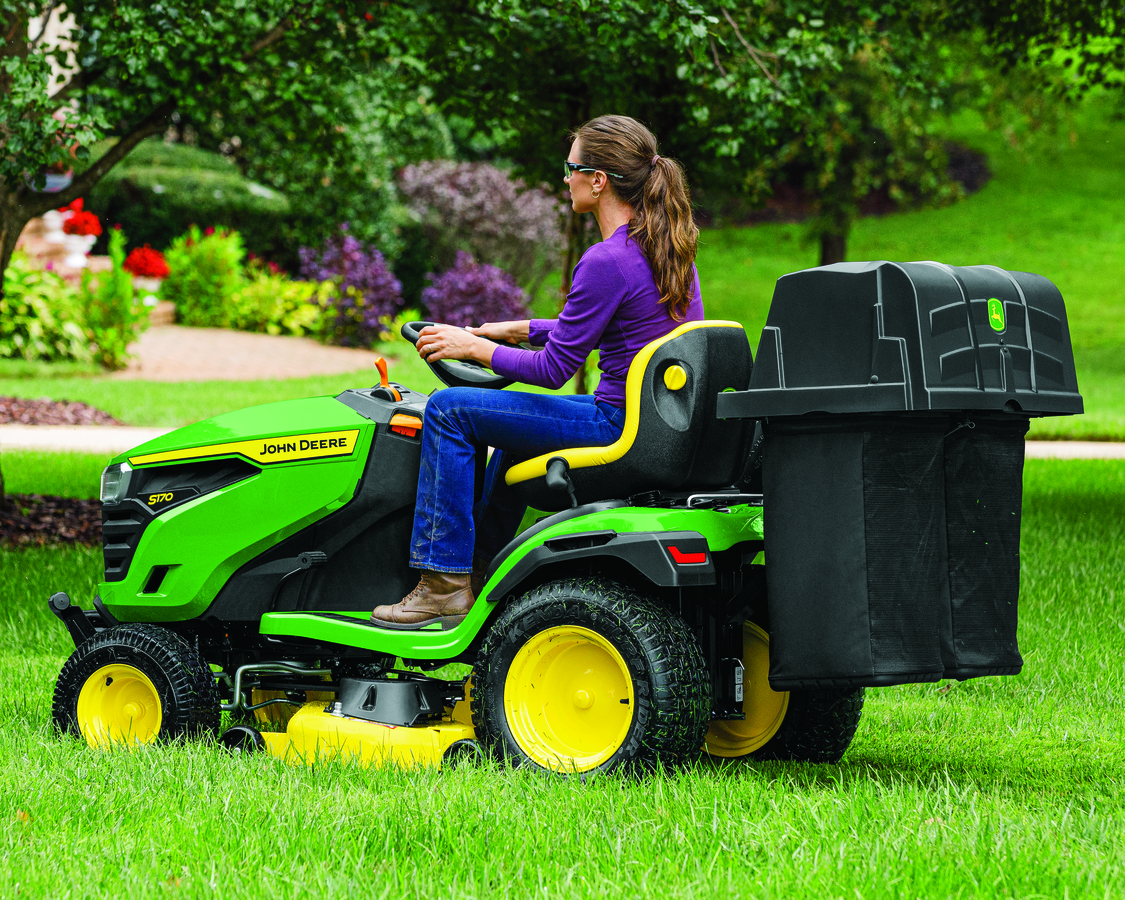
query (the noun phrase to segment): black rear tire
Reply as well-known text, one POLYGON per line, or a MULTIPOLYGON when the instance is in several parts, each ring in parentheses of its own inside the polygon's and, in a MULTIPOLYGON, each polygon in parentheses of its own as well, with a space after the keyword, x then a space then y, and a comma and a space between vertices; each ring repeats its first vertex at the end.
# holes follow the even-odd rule
POLYGON ((768 621, 750 621, 743 624, 744 720, 715 721, 708 732, 705 750, 716 757, 836 763, 842 757, 855 734, 860 718, 864 695, 863 689, 837 690, 799 690, 777 693, 768 685, 769 651, 768 621))
POLYGON ((169 629, 149 624, 124 624, 102 631, 81 644, 62 667, 54 692, 52 713, 54 724, 61 732, 84 738, 93 745, 130 741, 169 740, 217 733, 220 721, 220 700, 213 672, 191 644, 169 629), (88 694, 79 709, 84 688, 88 694), (115 679, 119 690, 111 690, 115 679), (136 733, 131 732, 136 717, 136 733))
POLYGON ((558 580, 538 587, 502 611, 483 642, 473 676, 472 716, 478 738, 491 755, 519 766, 579 775, 627 768, 674 764, 696 755, 707 730, 710 713, 710 683, 699 645, 683 619, 652 600, 621 584, 598 578, 558 580))
POLYGON ((864 688, 837 690, 790 690, 787 711, 778 731, 768 743, 749 755, 755 760, 805 761, 819 763, 838 763, 852 740, 859 724, 864 698, 864 688))

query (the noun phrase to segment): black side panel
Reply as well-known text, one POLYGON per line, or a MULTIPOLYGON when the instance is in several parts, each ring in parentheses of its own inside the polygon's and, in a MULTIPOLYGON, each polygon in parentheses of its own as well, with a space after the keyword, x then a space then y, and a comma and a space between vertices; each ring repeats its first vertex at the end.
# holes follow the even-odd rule
POLYGON ((939 675, 943 667, 941 648, 949 644, 950 624, 946 590, 945 525, 941 455, 944 424, 934 430, 910 433, 864 432, 863 477, 868 609, 875 674, 888 675, 931 673, 939 675))
POLYGON ((391 433, 384 424, 379 426, 356 497, 341 509, 279 543, 240 568, 225 585, 203 616, 224 621, 256 621, 272 608, 279 610, 307 609, 312 610, 357 611, 400 600, 418 581, 408 565, 409 542, 416 499, 421 441, 391 433), (256 570, 269 568, 267 564, 315 549, 328 555, 327 563, 282 581, 282 574, 256 570))
POLYGON ((975 429, 961 428, 947 439, 945 451, 945 488, 953 648, 946 660, 945 677, 961 678, 1019 672, 1023 662, 1016 641, 1024 440, 1028 421, 977 421, 975 429))
POLYGON ((862 433, 806 435, 779 434, 767 436, 763 459, 765 552, 770 626, 770 684, 807 678, 812 672, 826 678, 863 680, 874 673, 867 603, 867 566, 863 516, 862 433))

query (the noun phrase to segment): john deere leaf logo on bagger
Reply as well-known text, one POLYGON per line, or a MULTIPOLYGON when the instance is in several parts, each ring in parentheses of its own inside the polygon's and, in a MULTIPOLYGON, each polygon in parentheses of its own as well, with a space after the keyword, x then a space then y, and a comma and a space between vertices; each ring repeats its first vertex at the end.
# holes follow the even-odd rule
POLYGON ((1001 333, 1005 330, 1006 326, 1005 316, 1003 303, 999 299, 993 298, 988 300, 987 304, 988 318, 989 324, 995 332, 1001 333))

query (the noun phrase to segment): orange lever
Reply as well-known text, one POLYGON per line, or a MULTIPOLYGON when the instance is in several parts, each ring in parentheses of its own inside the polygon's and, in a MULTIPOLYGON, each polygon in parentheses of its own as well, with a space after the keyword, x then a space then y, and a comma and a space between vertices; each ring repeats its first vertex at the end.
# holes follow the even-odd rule
POLYGON ((384 388, 389 387, 388 368, 387 364, 384 358, 378 357, 374 363, 380 374, 380 386, 384 388))

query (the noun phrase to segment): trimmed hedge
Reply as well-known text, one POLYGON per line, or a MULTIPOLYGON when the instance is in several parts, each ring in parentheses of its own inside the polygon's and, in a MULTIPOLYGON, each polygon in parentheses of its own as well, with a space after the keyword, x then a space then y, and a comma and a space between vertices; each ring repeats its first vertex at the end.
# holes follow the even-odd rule
MULTIPOLYGON (((281 254, 282 229, 289 214, 289 203, 285 195, 247 180, 222 156, 182 145, 165 145, 160 141, 145 141, 97 184, 85 201, 107 226, 120 224, 133 242, 164 250, 192 225, 237 230, 248 250, 266 257, 281 254)), ((96 243, 94 253, 105 253, 106 235, 96 243)))

